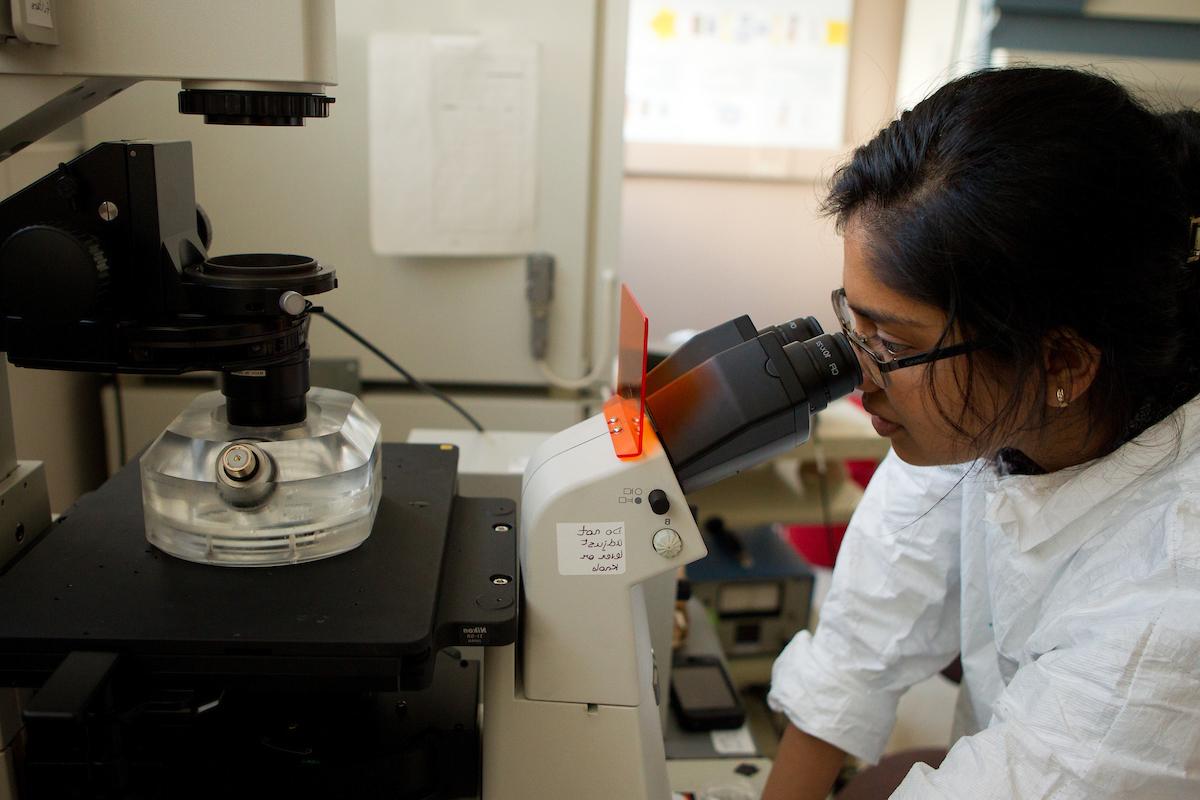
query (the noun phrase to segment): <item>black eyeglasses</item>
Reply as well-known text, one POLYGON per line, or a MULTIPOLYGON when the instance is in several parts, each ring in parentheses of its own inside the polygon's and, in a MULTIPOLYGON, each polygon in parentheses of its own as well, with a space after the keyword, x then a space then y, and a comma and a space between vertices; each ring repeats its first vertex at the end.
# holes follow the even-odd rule
POLYGON ((843 331, 852 344, 868 357, 862 361, 865 375, 878 386, 887 387, 887 374, 898 369, 929 363, 963 354, 983 347, 981 342, 968 342, 955 344, 908 356, 898 357, 887 350, 877 336, 867 336, 856 327, 854 314, 847 301, 844 288, 839 288, 832 293, 832 302, 836 316, 843 331))

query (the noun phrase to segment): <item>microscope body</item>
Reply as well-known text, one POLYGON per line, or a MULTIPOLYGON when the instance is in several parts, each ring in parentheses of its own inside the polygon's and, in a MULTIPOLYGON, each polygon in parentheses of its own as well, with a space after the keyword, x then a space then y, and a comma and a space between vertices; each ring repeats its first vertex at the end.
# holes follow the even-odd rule
POLYGON ((656 669, 651 629, 671 611, 647 600, 656 577, 669 575, 708 553, 684 493, 754 466, 808 438, 811 416, 861 383, 860 363, 844 334, 825 334, 815 319, 805 318, 758 331, 745 316, 698 335, 647 375, 644 371, 647 322, 628 290, 623 299, 621 342, 643 342, 643 351, 623 351, 617 374, 627 378, 605 412, 552 437, 530 458, 522 485, 519 549, 523 601, 520 638, 514 646, 488 649, 485 660, 484 798, 563 797, 594 799, 664 800, 672 795, 667 777, 660 706, 666 702, 669 677, 656 669), (641 449, 629 448, 624 437, 632 427, 641 434, 641 449))
POLYGON ((520 640, 513 646, 487 649, 485 659, 484 798, 563 797, 600 800, 617 797, 641 800, 669 798, 659 703, 667 703, 666 675, 661 684, 654 663, 644 584, 704 556, 707 552, 669 460, 652 429, 646 429, 640 456, 617 457, 607 421, 600 414, 558 434, 536 451, 525 472, 519 540, 523 603, 520 640))
POLYGON ((336 29, 334 0, 262 0, 249 7, 240 0, 207 0, 203 3, 129 0, 62 0, 36 4, 23 0, 0 0, 0 133, 0 162, 141 80, 176 80, 181 82, 180 112, 204 114, 206 121, 237 124, 300 125, 305 117, 326 116, 332 99, 324 96, 324 89, 337 83, 336 29))

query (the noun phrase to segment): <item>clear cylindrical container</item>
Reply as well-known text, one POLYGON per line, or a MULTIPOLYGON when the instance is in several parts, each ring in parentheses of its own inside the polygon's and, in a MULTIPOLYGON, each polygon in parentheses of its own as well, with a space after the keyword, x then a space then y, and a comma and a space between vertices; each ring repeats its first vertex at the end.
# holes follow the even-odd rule
POLYGON ((370 534, 381 495, 381 424, 354 395, 329 389, 313 388, 307 394, 307 419, 301 423, 279 427, 233 426, 226 419, 224 398, 218 391, 200 395, 181 413, 140 458, 146 538, 162 551, 186 560, 232 566, 268 566, 316 560, 345 552, 359 546, 370 534))

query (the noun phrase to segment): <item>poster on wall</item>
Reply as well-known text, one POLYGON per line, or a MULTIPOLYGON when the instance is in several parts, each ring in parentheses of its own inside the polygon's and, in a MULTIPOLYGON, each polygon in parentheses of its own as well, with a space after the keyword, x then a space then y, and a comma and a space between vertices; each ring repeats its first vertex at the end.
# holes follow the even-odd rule
POLYGON ((460 36, 377 33, 370 38, 368 52, 368 128, 370 171, 370 219, 372 248, 380 255, 472 256, 527 253, 535 247, 538 158, 537 136, 539 55, 536 43, 460 36))
POLYGON ((852 0, 632 0, 630 7, 624 134, 626 143, 832 150, 844 144, 852 0))

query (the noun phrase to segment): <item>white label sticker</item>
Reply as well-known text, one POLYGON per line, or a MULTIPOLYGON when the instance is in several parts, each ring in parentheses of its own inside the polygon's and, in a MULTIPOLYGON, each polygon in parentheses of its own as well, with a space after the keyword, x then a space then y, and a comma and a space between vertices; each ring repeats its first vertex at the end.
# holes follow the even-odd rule
POLYGON ((711 739, 714 750, 720 755, 726 756, 739 755, 753 755, 757 753, 752 737, 746 725, 732 730, 711 730, 711 739))
POLYGON ((561 575, 604 575, 623 574, 625 570, 625 531, 623 522, 572 522, 557 524, 558 567, 561 575))
POLYGON ((54 28, 52 5, 51 0, 25 0, 26 14, 26 20, 28 23, 52 29, 54 28))

